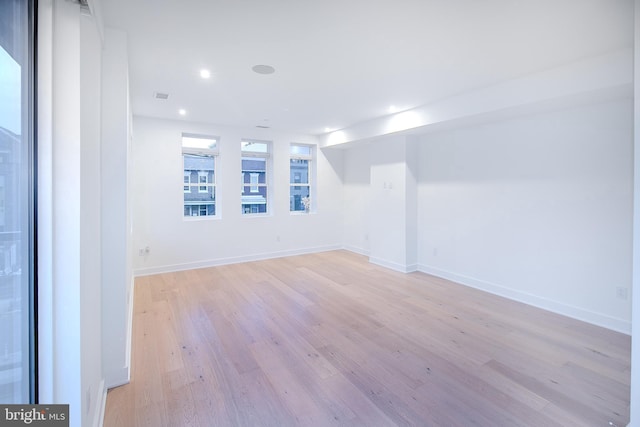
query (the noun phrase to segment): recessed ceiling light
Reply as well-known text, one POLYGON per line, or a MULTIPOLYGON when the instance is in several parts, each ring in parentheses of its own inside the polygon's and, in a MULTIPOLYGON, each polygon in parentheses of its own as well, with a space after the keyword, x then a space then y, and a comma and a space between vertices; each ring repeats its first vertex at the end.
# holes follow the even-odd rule
POLYGON ((178 111, 179 115, 184 116, 186 115, 187 111, 184 109, 179 109, 178 111))
POLYGON ((205 79, 209 79, 211 76, 211 74, 209 70, 205 69, 201 69, 200 72, 200 74, 201 78, 205 79))
POLYGON ((252 67, 253 71, 259 74, 264 74, 264 75, 268 74, 272 74, 275 72, 275 68, 269 65, 256 65, 252 67))

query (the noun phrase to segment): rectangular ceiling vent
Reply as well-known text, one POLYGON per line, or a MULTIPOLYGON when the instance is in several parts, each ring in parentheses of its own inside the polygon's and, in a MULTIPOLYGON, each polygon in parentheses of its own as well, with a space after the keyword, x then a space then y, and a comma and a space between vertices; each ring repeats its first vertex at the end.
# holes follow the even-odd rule
POLYGON ((268 129, 271 127, 262 125, 257 125, 256 128, 267 129, 268 129))
POLYGON ((158 92, 154 92, 154 98, 162 100, 167 100, 169 96, 169 94, 165 93, 158 92))

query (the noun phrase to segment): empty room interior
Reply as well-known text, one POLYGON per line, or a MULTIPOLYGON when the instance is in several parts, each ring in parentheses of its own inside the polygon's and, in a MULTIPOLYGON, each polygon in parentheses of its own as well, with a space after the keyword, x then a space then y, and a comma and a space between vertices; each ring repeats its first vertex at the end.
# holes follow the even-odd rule
POLYGON ((638 6, 633 0, 488 1, 257 1, 39 0, 37 9, 38 155, 39 388, 40 402, 69 403, 72 426, 322 426, 326 425, 525 426, 640 426, 639 322, 640 292, 633 292, 639 276, 639 160, 635 77, 639 75, 638 6))

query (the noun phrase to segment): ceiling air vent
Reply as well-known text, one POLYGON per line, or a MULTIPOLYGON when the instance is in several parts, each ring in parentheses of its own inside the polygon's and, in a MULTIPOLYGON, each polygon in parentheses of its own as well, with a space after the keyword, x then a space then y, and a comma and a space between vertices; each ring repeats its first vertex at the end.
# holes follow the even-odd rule
POLYGON ((154 98, 162 100, 167 100, 169 96, 169 94, 165 93, 158 92, 154 92, 154 98))
POLYGON ((262 125, 257 125, 256 128, 267 129, 268 129, 271 127, 262 125))

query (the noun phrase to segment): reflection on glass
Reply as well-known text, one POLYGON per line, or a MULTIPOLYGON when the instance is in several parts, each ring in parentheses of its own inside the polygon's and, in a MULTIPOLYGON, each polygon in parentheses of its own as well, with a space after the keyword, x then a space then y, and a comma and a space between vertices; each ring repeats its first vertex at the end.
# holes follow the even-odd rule
POLYGON ((213 216, 216 212, 215 183, 215 158, 211 156, 203 156, 188 154, 183 154, 184 172, 184 217, 213 216))
POLYGON ((242 157, 241 167, 242 169, 242 191, 241 195, 242 201, 242 214, 263 213, 267 213, 267 159, 260 157, 242 157))
POLYGON ((0 16, 7 16, 0 28, 0 326, 0 403, 30 403, 30 286, 29 203, 30 199, 29 170, 29 152, 30 142, 27 130, 29 110, 29 87, 28 83, 29 55, 27 40, 27 2, 22 0, 1 0, 0 5, 0 16))
POLYGON ((309 171, 309 160, 304 159, 292 158, 290 162, 290 211, 306 211, 303 201, 303 198, 310 198, 309 171))

